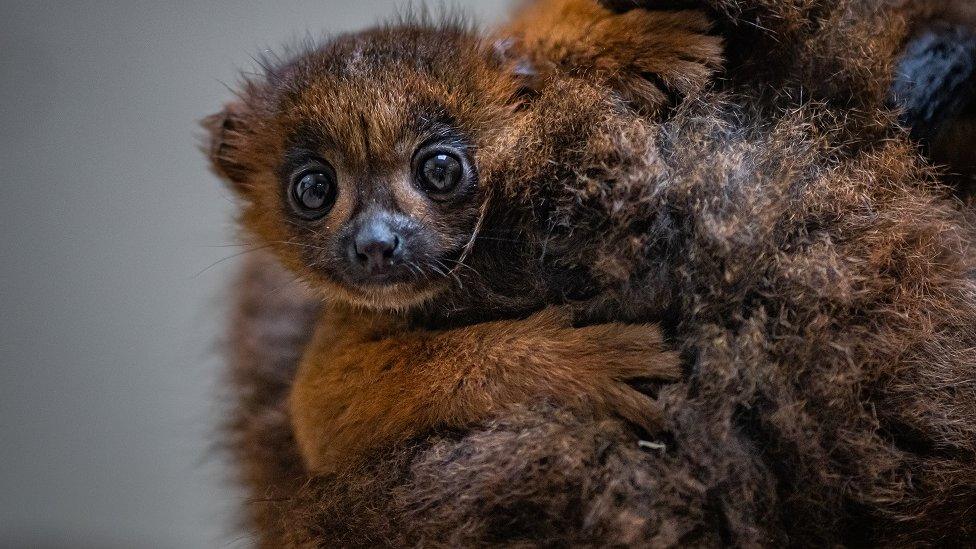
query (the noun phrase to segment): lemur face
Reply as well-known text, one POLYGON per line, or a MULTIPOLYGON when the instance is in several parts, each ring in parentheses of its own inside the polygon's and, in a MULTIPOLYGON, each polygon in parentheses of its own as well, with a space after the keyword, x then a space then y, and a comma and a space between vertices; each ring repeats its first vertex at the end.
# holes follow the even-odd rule
POLYGON ((376 292, 400 285, 414 285, 451 268, 448 262, 457 261, 465 245, 471 238, 482 195, 479 191, 477 170, 468 141, 451 128, 424 128, 419 125, 392 138, 389 144, 369 137, 370 129, 366 122, 361 133, 363 155, 359 156, 342 146, 326 146, 316 139, 290 146, 279 172, 283 209, 282 216, 292 227, 291 231, 306 244, 304 255, 309 266, 345 286, 376 292), (388 158, 370 152, 371 145, 385 148, 388 158))
POLYGON ((328 295, 373 308, 405 308, 425 301, 448 287, 452 272, 470 248, 489 193, 487 176, 513 110, 511 105, 518 86, 496 59, 465 29, 427 29, 403 27, 376 30, 340 38, 269 71, 266 80, 248 83, 240 101, 206 122, 212 133, 211 156, 218 172, 230 181, 245 200, 242 225, 274 249, 293 268, 328 295))
POLYGON ((447 90, 439 90, 415 76, 409 80, 372 76, 341 81, 316 77, 296 95, 281 118, 291 122, 281 132, 286 135, 283 159, 275 171, 278 219, 309 274, 326 281, 352 301, 375 306, 407 306, 440 290, 473 236, 485 193, 479 184, 476 136, 465 130, 443 100, 447 90))

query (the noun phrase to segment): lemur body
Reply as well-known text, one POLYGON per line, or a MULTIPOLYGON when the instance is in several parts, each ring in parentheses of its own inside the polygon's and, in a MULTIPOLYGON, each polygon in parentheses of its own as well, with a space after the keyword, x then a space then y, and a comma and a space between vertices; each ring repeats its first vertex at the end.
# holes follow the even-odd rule
POLYGON ((679 373, 676 355, 665 351, 659 330, 651 324, 573 326, 573 312, 565 309, 538 312, 544 305, 589 300, 598 290, 581 266, 567 268, 561 256, 546 256, 547 221, 538 217, 539 182, 616 161, 613 140, 626 131, 635 140, 648 139, 648 116, 667 107, 669 92, 686 94, 703 88, 720 55, 719 39, 707 35, 708 21, 698 12, 658 13, 639 10, 618 16, 588 0, 555 0, 530 7, 497 36, 482 36, 455 24, 435 26, 408 23, 341 37, 272 69, 266 81, 250 83, 239 102, 211 121, 215 166, 246 198, 242 224, 330 302, 294 385, 291 410, 297 436, 310 469, 323 473, 355 462, 363 452, 403 441, 434 427, 468 427, 509 406, 543 399, 602 417, 619 416, 650 432, 656 428, 660 412, 652 400, 626 383, 673 379, 679 373), (571 158, 556 158, 553 152, 562 148, 576 151, 571 158))
MULTIPOLYGON (((582 72, 541 91, 557 122, 529 141, 602 144, 604 162, 582 164, 580 145, 548 149, 555 156, 499 186, 516 205, 527 188, 539 218, 554 221, 545 233, 546 257, 568 273, 582 266, 587 285, 611 304, 600 312, 599 299, 588 301, 588 315, 641 320, 660 313, 685 362, 687 376, 660 389, 665 431, 654 448, 640 449, 619 422, 576 415, 558 405, 509 410, 468 430, 439 429, 371 457, 362 468, 308 479, 296 461, 283 399, 292 381, 253 373, 275 362, 247 356, 234 361, 246 379, 235 434, 254 495, 275 500, 248 508, 270 545, 367 544, 469 546, 489 545, 758 546, 967 545, 976 533, 976 357, 973 231, 957 206, 949 201, 883 104, 904 23, 889 7, 903 3, 848 0, 714 0, 730 45, 731 70, 722 77, 730 93, 704 93, 680 104, 663 123, 625 124, 600 114, 609 83, 582 72), (538 166, 589 167, 546 172, 538 166), (267 401, 251 404, 252 392, 267 401)), ((237 341, 260 353, 267 348, 247 340, 262 317, 243 306, 237 341)))

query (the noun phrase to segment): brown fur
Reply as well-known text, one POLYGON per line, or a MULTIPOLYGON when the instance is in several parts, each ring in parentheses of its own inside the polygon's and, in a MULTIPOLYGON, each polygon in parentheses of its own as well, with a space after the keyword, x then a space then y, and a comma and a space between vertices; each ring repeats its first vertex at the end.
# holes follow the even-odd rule
MULTIPOLYGON (((510 411, 469 430, 438 430, 404 445, 372 453, 367 464, 305 481, 290 433, 285 400, 290 372, 268 382, 264 356, 238 357, 238 385, 246 396, 236 412, 238 447, 259 503, 252 509, 265 545, 564 545, 703 545, 968 544, 975 534, 976 513, 976 293, 970 223, 942 191, 887 113, 877 107, 850 111, 830 97, 843 83, 820 75, 824 103, 784 112, 752 93, 749 73, 742 73, 724 94, 704 94, 682 104, 662 126, 629 109, 601 79, 571 76, 546 81, 522 116, 530 117, 519 150, 543 150, 546 156, 516 155, 507 177, 496 181, 512 204, 531 204, 539 218, 553 220, 545 239, 550 269, 583 273, 586 318, 661 319, 680 346, 689 376, 660 390, 666 430, 642 448, 620 423, 543 405, 510 411), (751 107, 729 108, 732 99, 751 107)), ((236 340, 260 333, 267 314, 245 292, 236 340)), ((852 74, 856 101, 869 106, 879 77, 868 70, 852 74)), ((822 59, 811 41, 798 43, 804 72, 838 61, 822 59)))

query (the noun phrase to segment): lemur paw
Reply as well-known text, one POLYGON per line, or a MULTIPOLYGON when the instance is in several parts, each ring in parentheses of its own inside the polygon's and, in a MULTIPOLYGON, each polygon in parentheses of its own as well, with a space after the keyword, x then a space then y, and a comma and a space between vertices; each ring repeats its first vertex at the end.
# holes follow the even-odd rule
POLYGON ((550 372, 554 378, 565 377, 569 383, 553 383, 551 389, 558 398, 571 405, 576 404, 599 415, 620 417, 650 432, 660 428, 661 412, 659 404, 653 399, 634 388, 635 384, 654 381, 661 382, 673 381, 679 378, 681 371, 677 353, 666 350, 660 329, 654 324, 635 324, 609 323, 576 328, 570 325, 570 315, 564 309, 550 308, 526 320, 544 330, 549 341, 560 341, 567 349, 563 372, 550 372))
POLYGON ((659 429, 661 424, 661 411, 659 403, 636 389, 633 385, 645 382, 664 382, 677 380, 680 375, 680 363, 677 353, 665 350, 660 330, 656 325, 612 323, 579 328, 593 344, 593 354, 588 357, 598 374, 594 380, 594 403, 597 409, 621 417, 649 432, 659 429))

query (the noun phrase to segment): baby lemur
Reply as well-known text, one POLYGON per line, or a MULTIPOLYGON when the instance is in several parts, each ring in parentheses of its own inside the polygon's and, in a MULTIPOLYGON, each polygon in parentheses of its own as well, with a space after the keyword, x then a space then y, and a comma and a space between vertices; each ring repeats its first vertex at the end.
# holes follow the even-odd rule
POLYGON ((575 174, 585 181, 616 160, 614 138, 647 139, 653 117, 662 114, 682 96, 700 89, 719 62, 721 48, 702 13, 635 10, 618 16, 591 0, 547 0, 526 6, 506 28, 484 36, 458 22, 409 21, 339 37, 269 66, 265 75, 246 81, 237 101, 207 120, 212 164, 244 201, 240 221, 250 236, 271 249, 327 303, 294 385, 290 408, 296 436, 310 470, 330 472, 373 448, 397 443, 431 428, 463 428, 507 407, 540 398, 595 416, 619 416, 647 430, 655 429, 659 412, 654 401, 631 386, 636 381, 673 379, 678 373, 677 356, 665 349, 655 324, 601 323, 583 307, 545 308, 551 304, 586 303, 602 286, 577 259, 547 249, 547 233, 557 228, 545 217, 544 188, 575 174))

